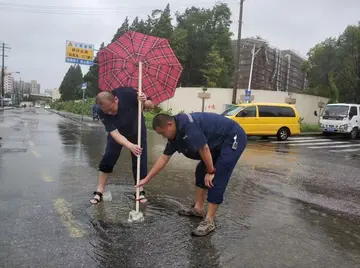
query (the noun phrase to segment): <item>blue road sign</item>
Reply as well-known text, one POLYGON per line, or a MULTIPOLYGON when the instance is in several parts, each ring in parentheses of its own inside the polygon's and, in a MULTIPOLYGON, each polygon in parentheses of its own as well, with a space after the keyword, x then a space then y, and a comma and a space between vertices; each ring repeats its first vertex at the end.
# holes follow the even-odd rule
POLYGON ((245 101, 250 101, 251 97, 252 96, 245 95, 244 98, 245 101))
POLYGON ((82 83, 81 88, 82 89, 86 89, 87 87, 87 83, 82 83))
POLYGON ((91 65, 89 66, 93 65, 93 61, 85 60, 70 58, 66 57, 66 60, 64 60, 68 63, 76 64, 87 65, 91 65))

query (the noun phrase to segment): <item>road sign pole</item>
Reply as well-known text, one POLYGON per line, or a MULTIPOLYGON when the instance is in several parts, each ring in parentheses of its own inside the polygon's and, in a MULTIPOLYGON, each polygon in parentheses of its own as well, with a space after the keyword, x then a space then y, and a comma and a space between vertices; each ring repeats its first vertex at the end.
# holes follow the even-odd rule
POLYGON ((83 93, 82 100, 82 115, 81 122, 83 122, 84 111, 85 101, 85 91, 87 87, 87 83, 83 83, 82 86, 83 93))

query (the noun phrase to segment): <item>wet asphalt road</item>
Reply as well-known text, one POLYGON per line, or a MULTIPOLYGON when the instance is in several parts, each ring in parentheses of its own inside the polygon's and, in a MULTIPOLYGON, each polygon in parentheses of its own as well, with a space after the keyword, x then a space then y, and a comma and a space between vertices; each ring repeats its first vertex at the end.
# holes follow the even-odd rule
MULTIPOLYGON (((278 144, 272 140, 250 140, 247 149, 240 162, 229 185, 225 201, 218 214, 217 223, 218 228, 212 235, 202 238, 192 238, 189 233, 197 224, 198 220, 177 217, 176 211, 180 206, 190 204, 193 196, 193 173, 196 163, 181 156, 175 156, 166 170, 151 182, 147 188, 149 204, 143 208, 146 220, 143 224, 127 224, 128 213, 133 207, 132 195, 133 189, 130 168, 130 154, 124 150, 108 186, 113 200, 93 207, 88 203, 97 184, 97 169, 105 144, 105 134, 102 128, 88 128, 41 109, 30 109, 0 112, 0 224, 0 267, 204 267, 360 267, 360 261, 360 174, 360 151, 331 152, 334 148, 311 149, 326 141, 307 141, 318 145, 308 145, 302 141, 278 144)), ((149 131, 149 166, 161 154, 165 141, 149 131)), ((337 145, 348 145, 347 141, 336 139, 337 145)), ((340 150, 353 147, 334 147, 340 150)))

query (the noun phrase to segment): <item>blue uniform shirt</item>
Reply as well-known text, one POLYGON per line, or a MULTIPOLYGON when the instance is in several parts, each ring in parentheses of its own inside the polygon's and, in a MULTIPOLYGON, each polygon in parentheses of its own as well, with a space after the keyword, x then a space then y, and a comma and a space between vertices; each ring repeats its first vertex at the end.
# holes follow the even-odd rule
POLYGON ((207 113, 195 112, 195 113, 187 114, 179 114, 174 117, 176 122, 177 134, 175 140, 169 140, 164 151, 164 155, 172 155, 177 151, 183 154, 190 159, 201 160, 198 150, 208 143, 211 152, 221 148, 220 147, 234 127, 239 125, 236 122, 223 116, 213 113, 207 113))
MULTIPOLYGON (((112 115, 106 114, 98 107, 98 114, 100 119, 103 123, 107 132, 110 132, 117 129, 120 133, 126 137, 133 136, 137 136, 138 120, 138 106, 137 91, 132 88, 123 87, 113 90, 114 95, 118 98, 118 111, 116 115, 112 115)), ((142 131, 146 131, 146 127, 144 117, 142 113, 142 131)))

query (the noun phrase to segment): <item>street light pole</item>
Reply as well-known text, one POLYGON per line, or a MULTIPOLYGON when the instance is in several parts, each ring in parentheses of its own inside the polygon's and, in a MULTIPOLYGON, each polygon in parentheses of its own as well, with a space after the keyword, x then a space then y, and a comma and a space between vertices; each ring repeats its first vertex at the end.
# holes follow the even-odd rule
POLYGON ((252 51, 252 57, 250 70, 248 86, 248 90, 250 95, 249 96, 250 100, 246 100, 245 103, 249 103, 251 99, 251 87, 252 77, 254 61, 256 54, 262 49, 260 48, 255 52, 256 47, 256 43, 254 43, 252 51))
POLYGON ((21 102, 23 97, 22 90, 21 79, 21 75, 19 81, 18 97, 18 105, 20 105, 20 101, 19 92, 21 95, 20 94, 21 97, 21 102))
POLYGON ((1 79, 1 105, 2 109, 4 106, 4 102, 5 92, 4 87, 5 73, 4 66, 5 50, 5 45, 3 42, 2 47, 2 62, 1 79))
POLYGON ((252 78, 253 66, 255 55, 255 45, 256 47, 255 43, 252 50, 252 57, 250 71, 249 80, 248 87, 249 91, 251 88, 251 82, 252 78))

